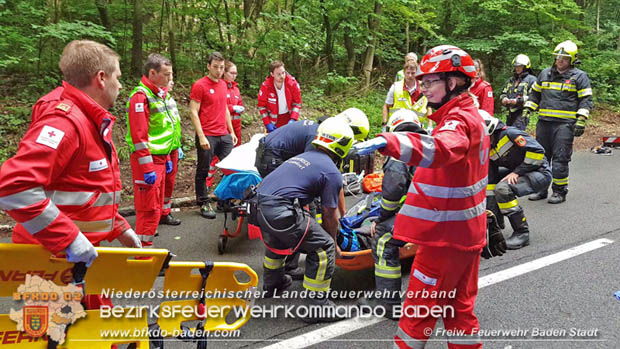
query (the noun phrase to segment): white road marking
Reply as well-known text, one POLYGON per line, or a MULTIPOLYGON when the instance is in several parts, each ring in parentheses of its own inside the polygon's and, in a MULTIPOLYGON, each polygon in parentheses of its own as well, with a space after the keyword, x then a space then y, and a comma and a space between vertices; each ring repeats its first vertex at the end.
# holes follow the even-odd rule
MULTIPOLYGON (((615 241, 601 238, 554 254, 531 261, 514 267, 485 276, 480 278, 478 284, 479 288, 483 288, 539 269, 608 245, 615 241)), ((317 344, 369 326, 377 324, 387 320, 386 318, 378 318, 355 318, 344 320, 292 338, 264 347, 262 349, 277 349, 306 348, 317 344)))

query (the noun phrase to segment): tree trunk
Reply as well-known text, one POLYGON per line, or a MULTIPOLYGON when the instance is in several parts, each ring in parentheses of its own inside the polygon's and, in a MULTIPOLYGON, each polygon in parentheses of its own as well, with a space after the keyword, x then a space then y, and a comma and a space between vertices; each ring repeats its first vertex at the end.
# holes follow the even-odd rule
POLYGON ((368 21, 368 26, 369 32, 372 36, 366 50, 363 67, 364 79, 364 84, 363 86, 366 91, 370 88, 371 75, 373 66, 374 54, 376 46, 377 41, 377 37, 374 33, 379 29, 380 22, 379 17, 382 12, 382 5, 379 1, 375 1, 375 4, 373 14, 370 15, 368 21))
POLYGON ((163 50, 163 27, 165 10, 165 6, 166 0, 162 0, 160 18, 159 38, 159 52, 161 53, 163 50))
POLYGON ((405 55, 406 54, 410 52, 410 39, 409 26, 409 22, 407 21, 405 28, 406 41, 405 45, 406 49, 405 55))
POLYGON ((332 29, 328 12, 324 4, 324 0, 320 1, 323 19, 323 23, 325 31, 325 43, 324 52, 326 56, 328 65, 328 71, 332 73, 335 69, 335 64, 333 54, 334 41, 332 29))
POLYGON ((355 51, 354 44, 348 32, 345 32, 344 37, 344 43, 347 53, 347 76, 352 76, 354 72, 356 57, 355 51))
POLYGON ((131 75, 136 78, 141 78, 141 68, 143 63, 142 52, 143 32, 142 34, 143 9, 142 0, 134 0, 133 23, 133 41, 131 53, 131 75))
POLYGON ((173 69, 176 68, 176 55, 175 44, 174 23, 174 19, 169 2, 166 2, 166 8, 168 20, 168 42, 170 54, 170 58, 173 65, 173 69))
POLYGON ((108 32, 111 32, 112 30, 107 6, 108 4, 108 0, 95 0, 95 5, 97 8, 99 12, 102 25, 105 27, 108 32))
POLYGON ((232 44, 232 39, 231 30, 232 26, 230 14, 227 0, 223 0, 224 5, 225 9, 226 21, 226 31, 228 43, 227 48, 230 52, 231 50, 230 54, 231 58, 234 54, 235 53, 231 51, 232 49, 233 45, 232 44))
POLYGON ((596 3, 596 8, 597 6, 596 13, 596 30, 597 36, 600 32, 600 6, 601 0, 597 0, 596 3))

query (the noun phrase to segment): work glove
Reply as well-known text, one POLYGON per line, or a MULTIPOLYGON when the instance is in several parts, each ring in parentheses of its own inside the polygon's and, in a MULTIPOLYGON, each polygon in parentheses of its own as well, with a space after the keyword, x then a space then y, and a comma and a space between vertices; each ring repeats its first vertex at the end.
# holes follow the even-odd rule
POLYGON ((166 174, 168 174, 172 172, 173 168, 173 164, 171 160, 167 160, 165 164, 166 168, 166 174))
POLYGON ((506 251, 506 246, 505 239, 498 224, 496 217, 491 211, 487 210, 487 244, 483 249, 481 255, 483 258, 488 259, 497 256, 502 256, 506 251))
POLYGON ((266 126, 267 132, 269 133, 275 130, 276 128, 274 124, 272 123, 268 123, 266 126))
POLYGON ((98 255, 98 254, 93 245, 85 236, 82 232, 78 232, 78 234, 75 239, 65 250, 67 257, 67 262, 78 263, 82 262, 86 264, 86 267, 90 267, 93 262, 98 255))
POLYGON ((298 120, 292 119, 290 119, 288 123, 289 124, 294 122, 298 120))
POLYGON ((367 141, 354 144, 352 149, 356 151, 358 155, 363 155, 370 154, 377 150, 384 148, 387 144, 386 139, 380 136, 375 138, 367 141))
POLYGON ((234 112, 238 114, 240 114, 244 112, 245 111, 245 107, 240 105, 235 105, 232 107, 234 112))
POLYGON ((575 125, 574 130, 574 135, 575 137, 579 137, 582 136, 585 130, 586 119, 584 117, 580 116, 579 116, 575 125))
POLYGON ((117 237, 117 239, 124 247, 135 248, 142 248, 142 245, 140 240, 137 235, 133 229, 129 228, 130 229, 125 230, 122 234, 117 237))
POLYGON ((157 179, 157 176, 155 171, 151 171, 151 172, 144 173, 144 182, 151 185, 155 183, 157 179))
POLYGON ((180 160, 184 158, 184 154, 182 148, 180 147, 176 150, 178 150, 178 160, 180 160))

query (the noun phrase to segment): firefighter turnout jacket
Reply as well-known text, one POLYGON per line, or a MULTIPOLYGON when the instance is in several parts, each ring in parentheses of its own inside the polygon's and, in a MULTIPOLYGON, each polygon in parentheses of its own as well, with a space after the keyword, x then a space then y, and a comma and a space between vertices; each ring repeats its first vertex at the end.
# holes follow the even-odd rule
POLYGON ((534 111, 538 109, 539 113, 539 120, 560 122, 567 123, 575 123, 578 115, 588 118, 593 105, 592 100, 592 89, 590 85, 590 80, 585 72, 576 68, 572 68, 565 72, 560 74, 554 66, 542 71, 535 82, 525 107, 534 111))
POLYGON ((380 223, 385 221, 396 214, 404 202, 406 197, 407 191, 411 182, 412 177, 415 170, 415 166, 410 166, 399 160, 389 157, 383 167, 384 176, 382 182, 382 199, 379 217, 376 223, 380 223))
POLYGON ((95 245, 105 239, 111 241, 130 227, 124 218, 118 214, 122 186, 120 177, 119 162, 111 133, 116 118, 84 93, 66 82, 63 82, 64 91, 58 104, 52 108, 47 108, 43 116, 32 117, 35 122, 24 135, 16 155, 4 162, 0 170, 0 208, 6 211, 17 223, 13 232, 13 243, 40 243, 53 253, 57 253, 67 248, 80 231, 95 245))
POLYGON ((491 138, 491 143, 489 173, 489 189, 493 190, 495 185, 501 180, 499 172, 499 167, 503 167, 510 171, 522 176, 527 173, 540 170, 545 172, 549 171, 549 165, 545 157, 545 150, 535 139, 525 132, 514 127, 505 126, 495 131, 491 138))
POLYGON ((532 87, 536 81, 536 77, 532 75, 527 71, 526 71, 519 75, 514 74, 506 83, 499 97, 500 102, 505 98, 510 99, 515 99, 518 103, 515 105, 506 106, 510 113, 514 113, 523 109, 524 105, 527 101, 532 87))

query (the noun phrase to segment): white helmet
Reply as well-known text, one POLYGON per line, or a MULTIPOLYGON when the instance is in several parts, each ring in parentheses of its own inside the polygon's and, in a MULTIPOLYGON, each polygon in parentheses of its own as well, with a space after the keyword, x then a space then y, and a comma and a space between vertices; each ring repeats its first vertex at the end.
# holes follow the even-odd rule
POLYGON ((368 135, 370 128, 369 122, 367 117, 365 113, 361 110, 357 108, 349 108, 333 117, 345 120, 350 126, 354 133, 355 140, 360 141, 364 141, 368 135))
POLYGON ((512 64, 513 66, 517 66, 519 65, 524 66, 525 69, 529 69, 531 66, 530 60, 528 56, 524 54, 519 54, 513 59, 512 64))
POLYGON ((493 134, 499 123, 499 119, 496 118, 490 115, 487 111, 480 109, 478 109, 479 114, 480 114, 485 122, 486 130, 488 135, 489 135, 493 134))
POLYGON ((421 123, 417 115, 414 111, 406 109, 400 109, 395 111, 391 117, 390 117, 386 126, 389 132, 394 132, 397 127, 403 128, 406 125, 410 123, 416 124, 421 127, 421 123))

